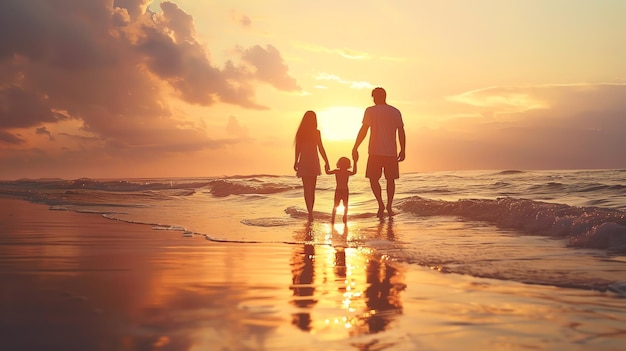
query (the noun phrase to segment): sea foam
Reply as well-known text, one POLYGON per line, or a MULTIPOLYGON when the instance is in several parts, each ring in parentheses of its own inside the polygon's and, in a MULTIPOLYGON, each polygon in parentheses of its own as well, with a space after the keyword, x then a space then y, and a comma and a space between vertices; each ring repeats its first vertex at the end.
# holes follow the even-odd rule
POLYGON ((620 250, 626 248, 626 214, 618 210, 590 207, 576 207, 568 205, 513 198, 483 199, 466 199, 455 201, 432 200, 416 196, 400 200, 398 206, 405 211, 410 212, 418 216, 457 216, 465 219, 489 222, 505 228, 515 229, 527 233, 567 238, 571 246, 620 250))

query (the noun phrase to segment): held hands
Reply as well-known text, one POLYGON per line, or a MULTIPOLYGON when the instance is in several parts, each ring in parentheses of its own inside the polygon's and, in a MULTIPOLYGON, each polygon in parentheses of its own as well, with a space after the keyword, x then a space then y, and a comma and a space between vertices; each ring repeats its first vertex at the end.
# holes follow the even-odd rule
POLYGON ((325 163, 325 172, 330 172, 330 167, 328 163, 325 163))
POLYGON ((352 157, 355 163, 356 162, 357 162, 359 158, 359 154, 357 149, 353 149, 352 152, 352 157))

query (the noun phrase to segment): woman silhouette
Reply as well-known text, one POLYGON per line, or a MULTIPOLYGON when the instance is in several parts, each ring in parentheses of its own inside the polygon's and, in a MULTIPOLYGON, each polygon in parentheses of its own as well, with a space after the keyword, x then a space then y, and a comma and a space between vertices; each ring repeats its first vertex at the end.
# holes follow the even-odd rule
POLYGON ((294 168, 297 176, 301 178, 304 190, 304 197, 308 213, 308 220, 313 221, 313 210, 315 199, 315 193, 317 176, 321 175, 321 171, 319 157, 320 153, 325 162, 325 168, 327 171, 330 167, 326 153, 322 143, 321 134, 317 127, 317 118, 315 112, 311 111, 306 111, 301 121, 295 137, 295 157, 294 168))

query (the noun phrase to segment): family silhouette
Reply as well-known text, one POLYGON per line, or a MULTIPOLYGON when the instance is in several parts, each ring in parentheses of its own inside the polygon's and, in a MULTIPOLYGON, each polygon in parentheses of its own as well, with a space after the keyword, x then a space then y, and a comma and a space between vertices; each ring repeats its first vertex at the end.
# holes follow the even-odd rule
POLYGON ((303 117, 295 137, 295 155, 294 168, 296 175, 302 179, 305 203, 307 208, 309 222, 313 220, 313 213, 317 176, 321 175, 319 154, 325 162, 325 174, 334 174, 336 179, 336 186, 332 216, 333 224, 338 207, 342 201, 344 207, 343 222, 347 223, 348 201, 349 196, 348 183, 349 177, 356 174, 359 157, 358 149, 369 133, 368 158, 366 168, 365 177, 369 179, 372 192, 378 204, 377 217, 383 218, 386 210, 389 216, 394 216, 393 201, 395 193, 395 180, 399 178, 399 163, 405 159, 406 137, 401 112, 386 102, 386 91, 379 86, 371 91, 374 105, 367 107, 352 150, 353 170, 349 158, 341 157, 337 163, 337 169, 330 170, 328 158, 322 142, 321 132, 317 128, 317 117, 314 111, 307 111, 303 117), (383 201, 380 181, 381 176, 385 175, 387 203, 383 201), (398 153, 398 143, 400 148, 398 153))

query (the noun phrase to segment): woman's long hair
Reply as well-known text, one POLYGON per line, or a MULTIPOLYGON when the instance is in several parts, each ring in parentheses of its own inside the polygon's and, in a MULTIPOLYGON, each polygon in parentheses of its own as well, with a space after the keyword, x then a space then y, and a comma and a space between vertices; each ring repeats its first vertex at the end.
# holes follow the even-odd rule
POLYGON ((317 136, 317 119, 315 111, 306 111, 302 119, 296 134, 294 142, 294 145, 299 143, 303 141, 315 140, 317 136))

